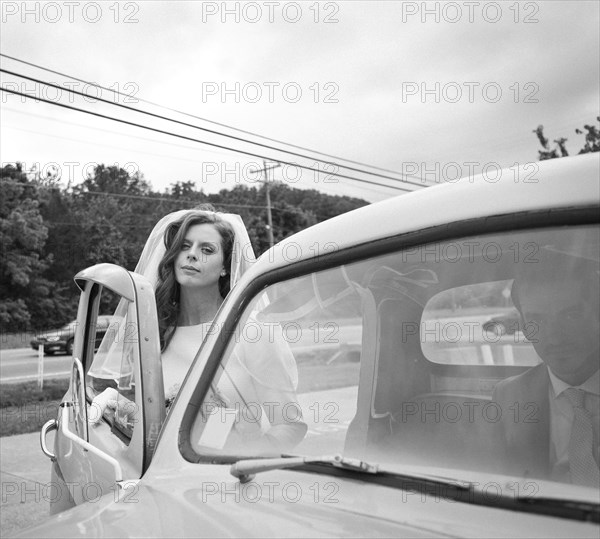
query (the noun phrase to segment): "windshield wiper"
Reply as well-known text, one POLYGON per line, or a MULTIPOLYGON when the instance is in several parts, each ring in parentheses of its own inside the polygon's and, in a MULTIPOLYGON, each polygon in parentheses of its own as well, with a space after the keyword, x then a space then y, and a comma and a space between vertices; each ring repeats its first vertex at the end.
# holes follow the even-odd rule
POLYGON ((548 514, 552 514, 556 516, 563 516, 596 523, 600 523, 600 505, 596 502, 565 499, 560 499, 545 497, 534 498, 526 497, 516 497, 515 502, 533 511, 539 512, 543 511, 548 514))
POLYGON ((339 468, 374 474, 378 474, 378 465, 374 465, 358 459, 347 458, 341 455, 314 457, 286 457, 266 459, 253 459, 241 460, 232 465, 230 469, 231 474, 240 479, 241 484, 251 481, 257 473, 273 470, 297 467, 308 464, 328 464, 339 468))
POLYGON ((346 470, 378 476, 385 476, 385 478, 391 478, 393 483, 397 484, 398 480, 413 488, 415 484, 428 484, 441 485, 459 491, 468 491, 473 487, 471 483, 429 474, 417 473, 401 473, 387 469, 383 469, 377 464, 372 464, 358 459, 345 457, 339 454, 332 456, 323 456, 319 457, 307 456, 303 457, 293 456, 274 458, 244 459, 238 461, 231 466, 230 473, 243 483, 251 481, 257 473, 274 470, 299 467, 304 465, 321 464, 330 465, 341 470, 346 470))
POLYGON ((257 473, 274 470, 300 467, 304 465, 321 464, 332 466, 337 469, 369 474, 379 484, 439 498, 444 498, 465 503, 554 516, 598 523, 600 519, 598 503, 544 497, 534 498, 514 496, 503 493, 491 497, 486 488, 479 483, 434 474, 422 473, 411 470, 404 472, 389 469, 357 459, 348 458, 341 455, 334 456, 306 457, 293 456, 276 458, 246 459, 238 461, 231 466, 230 473, 244 483, 251 481, 257 473))

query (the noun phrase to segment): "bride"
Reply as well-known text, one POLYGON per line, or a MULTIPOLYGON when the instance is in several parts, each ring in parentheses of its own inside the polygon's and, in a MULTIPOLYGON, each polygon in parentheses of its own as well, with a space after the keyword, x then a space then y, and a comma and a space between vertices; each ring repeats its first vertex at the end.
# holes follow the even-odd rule
POLYGON ((189 367, 220 306, 230 289, 254 260, 254 254, 245 228, 240 216, 207 211, 191 210, 169 215, 156 226, 148 241, 136 270, 156 282, 155 290, 161 346, 165 394, 168 404, 172 402, 189 367), (163 238, 157 246, 155 238, 163 238))
MULTIPOLYGON (((145 276, 155 288, 165 396, 167 407, 172 404, 204 338, 210 330, 212 321, 228 292, 255 260, 248 234, 240 216, 220 213, 205 209, 175 211, 159 221, 148 238, 135 271, 145 276)), ((273 392, 280 393, 281 402, 289 402, 299 409, 294 390, 290 393, 290 387, 295 387, 297 380, 296 364, 293 360, 278 361, 270 354, 256 354, 257 350, 249 351, 246 358, 240 358, 244 365, 246 383, 256 388, 258 402, 273 400, 273 392), (260 356, 271 357, 273 361, 269 368, 282 387, 267 387, 258 372, 264 369, 262 362, 252 368, 253 356, 257 362, 260 356)), ((116 408, 117 390, 109 387, 92 401, 99 409, 93 422, 99 422, 107 407, 109 413, 116 408)), ((295 419, 292 426, 272 425, 270 437, 277 432, 287 438, 292 430, 294 439, 302 439, 307 428, 300 418, 295 419)), ((260 348, 269 347, 269 343, 257 343, 260 348)), ((89 374, 94 375, 94 364, 89 374)))

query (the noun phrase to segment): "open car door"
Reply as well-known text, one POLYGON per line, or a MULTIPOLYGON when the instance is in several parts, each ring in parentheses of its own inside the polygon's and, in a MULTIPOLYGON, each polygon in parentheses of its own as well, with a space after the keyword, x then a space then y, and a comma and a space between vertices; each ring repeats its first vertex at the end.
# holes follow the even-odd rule
MULTIPOLYGON (((131 481, 141 477, 150 463, 161 426, 165 418, 165 405, 157 317, 153 288, 147 279, 113 264, 100 264, 81 271, 74 278, 81 291, 76 327, 70 387, 60 407, 57 421, 52 427, 56 429, 54 455, 46 450, 54 461, 53 476, 63 486, 67 485, 70 505, 95 500, 112 490, 115 494, 122 488, 135 488, 131 481), (97 403, 108 400, 116 401, 116 410, 109 406, 105 410, 97 403), (108 328, 99 323, 99 317, 106 318, 107 313, 113 313, 108 328), (99 331, 106 332, 98 347, 99 331)), ((42 447, 45 447, 46 428, 42 433, 42 447)))

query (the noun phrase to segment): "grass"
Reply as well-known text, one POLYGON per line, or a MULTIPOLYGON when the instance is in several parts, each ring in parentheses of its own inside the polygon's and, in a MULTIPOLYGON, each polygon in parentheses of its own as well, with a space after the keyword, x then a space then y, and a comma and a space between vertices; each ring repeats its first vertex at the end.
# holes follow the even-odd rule
POLYGON ((44 388, 40 389, 35 382, 28 382, 20 384, 0 384, 0 436, 9 436, 34 432, 38 432, 46 421, 57 418, 59 404, 69 385, 69 379, 52 379, 44 381, 44 388))

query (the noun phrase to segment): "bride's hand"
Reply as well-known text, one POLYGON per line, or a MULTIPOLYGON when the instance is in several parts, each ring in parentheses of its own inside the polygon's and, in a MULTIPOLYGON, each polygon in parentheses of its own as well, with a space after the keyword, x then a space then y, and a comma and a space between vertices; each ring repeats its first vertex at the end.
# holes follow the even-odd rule
POLYGON ((113 417, 117 407, 117 399, 119 394, 115 388, 108 388, 93 398, 88 414, 88 423, 92 425, 97 425, 105 414, 113 417))

